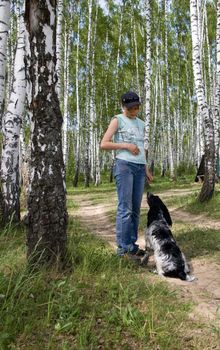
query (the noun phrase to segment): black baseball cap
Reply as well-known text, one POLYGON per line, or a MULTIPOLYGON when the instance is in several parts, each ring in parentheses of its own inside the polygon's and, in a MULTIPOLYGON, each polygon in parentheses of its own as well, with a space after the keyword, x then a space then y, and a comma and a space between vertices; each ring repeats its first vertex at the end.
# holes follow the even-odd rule
POLYGON ((128 108, 139 105, 141 105, 141 103, 138 95, 135 93, 131 91, 127 92, 121 96, 121 99, 122 105, 128 108))

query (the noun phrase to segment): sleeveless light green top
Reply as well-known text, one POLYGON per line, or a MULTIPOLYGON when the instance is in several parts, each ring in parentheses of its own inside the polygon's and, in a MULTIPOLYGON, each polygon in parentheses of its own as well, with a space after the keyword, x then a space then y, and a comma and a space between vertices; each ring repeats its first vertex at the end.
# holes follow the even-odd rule
POLYGON ((114 136, 114 142, 119 143, 129 143, 137 145, 140 151, 138 155, 134 155, 127 150, 116 150, 116 158, 135 163, 142 164, 146 164, 146 160, 144 146, 144 131, 145 127, 144 122, 140 119, 136 117, 135 119, 131 119, 122 114, 116 116, 118 123, 118 128, 114 136))

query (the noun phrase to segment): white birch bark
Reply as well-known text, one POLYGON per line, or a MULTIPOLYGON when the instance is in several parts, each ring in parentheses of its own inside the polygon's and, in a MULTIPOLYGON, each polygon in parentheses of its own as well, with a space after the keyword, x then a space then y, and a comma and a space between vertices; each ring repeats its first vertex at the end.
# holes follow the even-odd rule
POLYGON ((23 119, 22 117, 22 119, 20 128, 19 145, 19 184, 21 188, 23 181, 23 167, 26 150, 26 147, 24 137, 23 119))
POLYGON ((168 16, 169 0, 165 0, 165 56, 166 76, 166 106, 167 126, 168 147, 168 153, 170 170, 170 174, 171 178, 174 178, 174 164, 173 159, 172 140, 171 122, 170 105, 170 96, 169 85, 169 81, 168 77, 169 77, 168 56, 168 37, 167 39, 168 33, 168 16))
POLYGON ((176 166, 178 167, 182 159, 181 148, 182 150, 181 135, 180 135, 182 132, 181 125, 180 110, 179 106, 179 102, 178 100, 178 104, 177 111, 173 113, 175 113, 176 125, 176 166))
POLYGON ((151 143, 151 148, 150 146, 151 153, 150 151, 151 157, 151 161, 153 161, 155 160, 156 148, 156 141, 157 123, 158 115, 159 111, 158 106, 158 72, 155 79, 154 96, 154 119, 152 132, 151 143))
POLYGON ((79 166, 80 168, 80 130, 81 126, 80 113, 79 93, 79 54, 80 34, 80 20, 78 17, 78 23, 77 38, 77 42, 76 61, 76 141, 75 160, 75 173, 73 181, 73 185, 76 187, 78 183, 79 171, 80 171, 79 166))
POLYGON ((135 58, 136 74, 136 84, 138 92, 138 95, 141 96, 140 82, 139 73, 138 51, 137 38, 137 32, 136 23, 134 23, 134 40, 135 54, 135 58))
POLYGON ((146 48, 145 69, 145 130, 144 143, 144 147, 147 155, 148 152, 149 144, 150 120, 150 108, 151 86, 151 13, 150 2, 149 0, 145 0, 145 9, 146 31, 146 48))
POLYGON ((218 0, 217 3, 217 17, 216 38, 216 46, 217 44, 216 53, 216 70, 215 85, 214 106, 214 116, 213 120, 214 122, 215 142, 215 155, 217 163, 219 160, 219 142, 220 122, 220 0, 218 0))
POLYGON ((95 135, 96 155, 96 163, 95 172, 96 170, 95 179, 95 186, 99 186, 101 182, 101 177, 100 160, 100 147, 99 143, 100 138, 98 138, 98 130, 97 129, 95 135))
POLYGON ((205 31, 204 40, 205 41, 207 48, 207 65, 206 78, 207 82, 206 87, 206 97, 207 101, 209 104, 210 105, 212 104, 213 90, 212 92, 213 86, 211 68, 211 55, 209 42, 208 31, 208 27, 207 10, 205 5, 204 7, 204 33, 205 31))
POLYGON ((19 146, 20 130, 22 115, 24 108, 26 90, 25 67, 24 63, 25 49, 25 34, 23 18, 21 14, 20 21, 20 32, 17 41, 17 48, 15 57, 13 87, 10 96, 10 100, 5 114, 3 118, 3 145, 1 169, 2 185, 2 190, 4 201, 4 217, 5 221, 9 220, 13 215, 13 221, 19 221, 20 217, 19 198, 19 146))
POLYGON ((96 112, 96 106, 95 95, 96 91, 95 80, 95 55, 96 35, 97 26, 98 10, 98 6, 96 6, 96 12, 94 24, 94 30, 93 28, 94 33, 93 37, 92 54, 91 75, 91 92, 90 105, 91 125, 90 133, 91 151, 90 157, 91 161, 91 165, 90 174, 92 181, 94 181, 96 177, 96 150, 97 148, 96 144, 97 140, 96 135, 95 125, 97 117, 96 112))
POLYGON ((201 58, 199 47, 198 22, 197 5, 197 0, 190 0, 190 9, 191 27, 193 52, 193 67, 195 86, 199 109, 204 122, 205 138, 205 178, 201 192, 199 196, 200 202, 209 199, 213 195, 215 183, 215 179, 214 144, 214 131, 212 118, 211 111, 207 103, 205 96, 205 91, 204 82, 202 77, 202 73, 201 58))
POLYGON ((57 23, 56 42, 56 57, 57 59, 56 64, 56 68, 58 79, 56 87, 56 89, 58 96, 58 97, 61 102, 61 90, 62 70, 62 30, 63 10, 63 0, 58 0, 57 9, 57 23))
POLYGON ((9 30, 10 8, 10 0, 0 0, 0 127, 1 129, 2 121, 2 116, 4 108, 5 90, 5 79, 6 61, 7 43, 9 30))
POLYGON ((63 125, 62 129, 63 137, 63 155, 65 167, 67 165, 68 153, 68 142, 67 138, 68 130, 68 104, 69 84, 69 67, 70 47, 70 37, 69 32, 67 28, 67 25, 65 25, 65 39, 64 60, 64 99, 63 120, 63 125))
POLYGON ((88 7, 89 11, 88 20, 89 20, 88 27, 87 45, 86 66, 86 106, 85 117, 87 125, 86 135, 85 146, 86 146, 85 153, 85 186, 87 187, 89 186, 90 178, 90 131, 91 127, 90 112, 90 79, 91 65, 90 61, 91 55, 91 44, 92 22, 92 0, 88 0, 88 7))
POLYGON ((161 123, 162 127, 160 131, 160 137, 161 141, 160 143, 161 149, 160 147, 161 161, 161 176, 164 176, 167 169, 167 156, 168 152, 167 141, 167 129, 165 112, 164 101, 164 84, 162 79, 160 79, 160 87, 161 107, 161 114, 160 119, 161 117, 161 123))
POLYGON ((115 92, 116 98, 115 107, 115 111, 119 110, 118 109, 118 98, 119 80, 119 70, 120 56, 121 42, 122 38, 122 34, 123 16, 123 4, 121 7, 120 17, 119 28, 118 40, 117 55, 116 65, 115 80, 115 92))

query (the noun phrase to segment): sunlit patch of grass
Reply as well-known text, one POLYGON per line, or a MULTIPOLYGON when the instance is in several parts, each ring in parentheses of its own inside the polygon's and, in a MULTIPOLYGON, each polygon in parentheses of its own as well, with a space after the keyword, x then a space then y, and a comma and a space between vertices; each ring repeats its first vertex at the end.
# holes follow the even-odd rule
POLYGON ((25 229, 23 225, 17 224, 12 224, 8 223, 5 227, 1 229, 0 238, 0 271, 9 271, 25 266, 25 259, 26 249, 25 245, 26 237, 26 233, 25 229))
POLYGON ((199 191, 196 191, 191 194, 183 196, 175 196, 167 198, 164 201, 168 207, 178 207, 193 214, 199 214, 203 213, 205 215, 210 218, 216 219, 220 219, 220 190, 218 189, 217 188, 213 196, 209 201, 201 203, 198 200, 199 191))
POLYGON ((209 201, 202 203, 201 203, 196 199, 191 196, 191 197, 184 206, 184 209, 194 214, 196 214, 203 213, 209 217, 217 219, 220 219, 220 209, 219 211, 220 205, 220 191, 218 190, 216 190, 214 195, 209 201))
POLYGON ((180 246, 185 253, 188 258, 202 258, 206 257, 214 259, 215 261, 219 261, 220 255, 220 239, 219 230, 209 229, 203 229, 194 227, 190 224, 186 225, 181 225, 176 224, 174 227, 173 232, 180 246))
POLYGON ((67 198, 67 209, 77 209, 79 206, 80 205, 73 200, 74 199, 67 198))
POLYGON ((115 189, 115 183, 114 182, 110 183, 103 183, 98 186, 96 186, 93 184, 92 184, 88 187, 85 188, 82 184, 78 187, 68 187, 67 192, 70 195, 90 194, 93 193, 101 193, 105 192, 106 194, 109 192, 113 192, 115 189))
POLYGON ((178 189, 192 188, 194 185, 194 176, 192 175, 185 175, 187 176, 177 177, 176 181, 173 180, 169 177, 163 177, 155 176, 149 187, 147 188, 150 192, 155 193, 159 191, 164 191, 172 189, 178 189))

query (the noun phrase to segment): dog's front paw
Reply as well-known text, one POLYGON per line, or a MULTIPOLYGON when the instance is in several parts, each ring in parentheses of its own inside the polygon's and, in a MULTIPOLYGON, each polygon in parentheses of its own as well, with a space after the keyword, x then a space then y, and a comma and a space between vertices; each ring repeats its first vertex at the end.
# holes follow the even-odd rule
POLYGON ((191 282, 196 281, 199 279, 195 277, 195 276, 187 274, 186 279, 186 281, 191 282))

